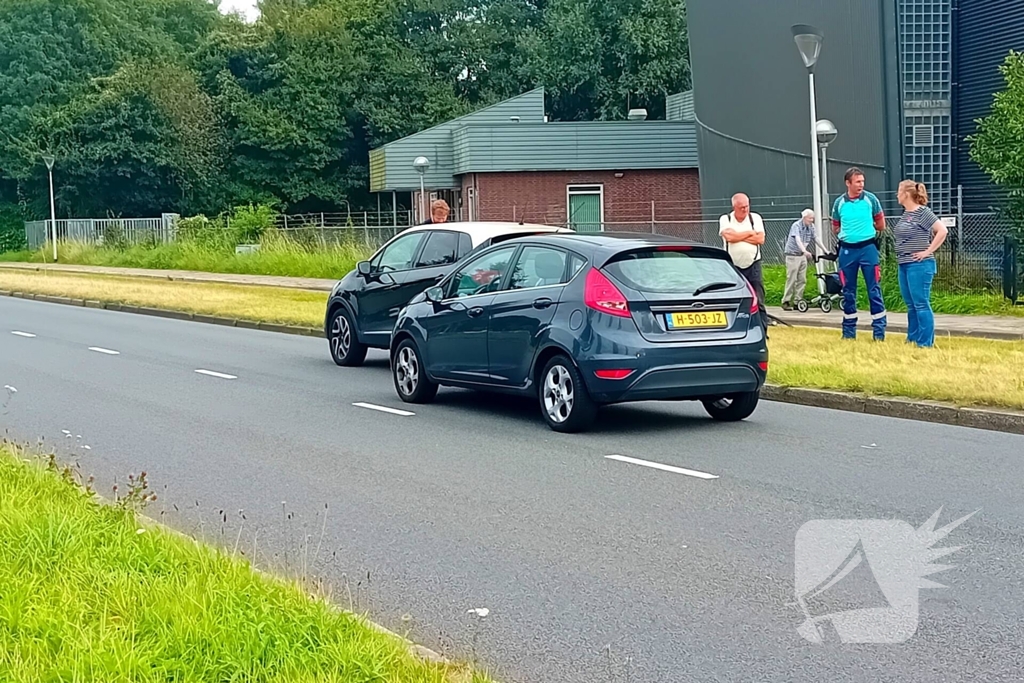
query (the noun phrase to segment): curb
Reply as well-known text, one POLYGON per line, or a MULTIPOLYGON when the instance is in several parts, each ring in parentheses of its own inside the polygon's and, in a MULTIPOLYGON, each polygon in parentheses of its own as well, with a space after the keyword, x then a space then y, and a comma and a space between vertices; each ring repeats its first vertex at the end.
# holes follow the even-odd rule
POLYGON ((959 407, 942 403, 893 398, 882 398, 834 391, 765 385, 760 396, 765 400, 858 413, 979 429, 1024 435, 1024 413, 980 408, 959 407))
MULTIPOLYGON (((991 330, 974 330, 970 329, 953 331, 936 327, 935 333, 936 339, 943 338, 961 338, 984 339, 1003 341, 1024 341, 1024 334, 991 330)), ((781 324, 785 326, 825 329, 840 331, 840 326, 835 324, 812 320, 796 321, 780 318, 781 324)), ((906 334, 908 330, 907 326, 889 323, 887 327, 887 333, 906 334)), ((862 327, 858 326, 858 332, 871 332, 870 326, 862 327)))
MULTIPOLYGON (((762 389, 761 398, 769 401, 873 415, 1024 435, 1024 412, 1003 411, 992 409, 959 407, 943 403, 893 398, 872 397, 860 394, 774 385, 768 384, 762 389)), ((240 328, 319 338, 324 334, 322 329, 273 323, 241 320, 153 308, 0 290, 0 295, 59 304, 78 306, 240 328)))

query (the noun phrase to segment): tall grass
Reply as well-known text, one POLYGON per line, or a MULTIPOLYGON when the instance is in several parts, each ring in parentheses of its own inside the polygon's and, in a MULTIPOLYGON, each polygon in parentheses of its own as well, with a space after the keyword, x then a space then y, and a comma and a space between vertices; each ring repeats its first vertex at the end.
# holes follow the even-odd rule
POLYGON ((423 662, 413 657, 402 642, 373 628, 356 615, 335 610, 323 601, 309 599, 298 587, 260 575, 235 554, 216 550, 152 525, 143 525, 131 507, 99 504, 62 468, 45 469, 19 460, 9 446, 0 446, 0 680, 21 683, 44 681, 86 681, 152 683, 172 681, 384 682, 438 683, 487 680, 482 674, 457 666, 423 662))
MULTIPOLYGON (((60 263, 84 265, 154 269, 187 270, 208 272, 338 279, 353 269, 357 261, 366 257, 367 249, 360 245, 341 243, 328 243, 315 247, 306 246, 287 238, 263 237, 259 250, 252 253, 236 254, 232 245, 218 245, 187 240, 152 246, 137 245, 121 249, 78 243, 62 243, 59 248, 60 263)), ((36 252, 21 252, 5 255, 4 261, 50 262, 44 250, 36 252)))
MULTIPOLYGON (((179 220, 177 240, 169 244, 159 244, 151 239, 142 244, 129 245, 124 233, 113 224, 103 235, 103 246, 71 242, 61 243, 58 248, 60 262, 69 264, 132 268, 186 270, 226 273, 338 279, 353 269, 357 261, 367 256, 371 249, 352 239, 328 240, 316 229, 281 230, 275 227, 273 210, 264 206, 237 207, 230 218, 207 219, 204 215, 179 220), (257 244, 258 251, 238 254, 235 248, 241 244, 257 244)), ((45 246, 36 252, 22 251, 1 255, 0 261, 48 262, 51 258, 50 248, 45 246)))

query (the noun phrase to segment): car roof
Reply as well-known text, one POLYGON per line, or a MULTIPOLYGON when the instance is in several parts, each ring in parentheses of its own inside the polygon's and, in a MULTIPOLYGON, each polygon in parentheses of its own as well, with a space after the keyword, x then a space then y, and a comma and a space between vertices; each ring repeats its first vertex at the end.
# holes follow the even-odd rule
POLYGON ((540 233, 553 233, 572 234, 573 230, 557 226, 516 222, 486 221, 467 221, 465 222, 450 222, 439 224, 428 224, 416 226, 405 230, 400 234, 406 234, 414 232, 442 230, 463 232, 469 235, 474 248, 495 237, 521 233, 525 235, 540 233))
POLYGON ((602 263, 621 252, 652 247, 666 246, 689 247, 704 253, 731 260, 725 250, 720 247, 665 235, 630 232, 607 232, 585 233, 568 232, 559 234, 547 234, 515 238, 502 244, 511 244, 541 241, 548 244, 587 253, 594 261, 602 263))

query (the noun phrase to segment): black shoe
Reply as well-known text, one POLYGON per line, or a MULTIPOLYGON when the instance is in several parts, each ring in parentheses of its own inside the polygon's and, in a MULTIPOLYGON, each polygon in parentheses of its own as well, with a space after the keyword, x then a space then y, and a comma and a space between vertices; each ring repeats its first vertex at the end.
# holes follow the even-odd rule
POLYGON ((782 310, 786 311, 790 311, 794 310, 794 308, 792 304, 788 302, 783 302, 781 306, 782 310))

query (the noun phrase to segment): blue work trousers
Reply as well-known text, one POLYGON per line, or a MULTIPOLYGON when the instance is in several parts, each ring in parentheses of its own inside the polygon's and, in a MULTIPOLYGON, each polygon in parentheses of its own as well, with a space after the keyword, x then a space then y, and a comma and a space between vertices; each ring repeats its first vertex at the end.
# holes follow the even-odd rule
POLYGON ((858 273, 862 274, 868 292, 872 322, 873 338, 878 341, 884 340, 887 324, 887 316, 880 283, 881 274, 879 250, 873 243, 857 247, 841 246, 838 261, 840 279, 842 284, 844 317, 842 327, 843 338, 850 339, 856 338, 858 318, 857 299, 858 273))

